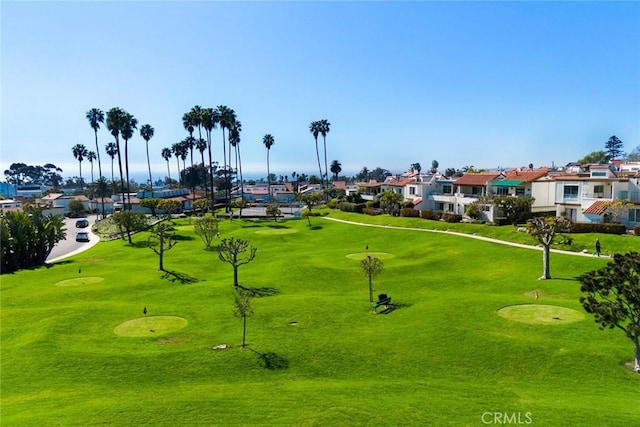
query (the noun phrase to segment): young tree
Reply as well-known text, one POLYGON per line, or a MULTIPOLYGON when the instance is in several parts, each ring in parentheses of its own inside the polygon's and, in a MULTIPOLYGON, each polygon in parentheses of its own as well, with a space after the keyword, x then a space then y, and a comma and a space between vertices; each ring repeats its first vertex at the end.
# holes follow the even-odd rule
POLYGON ((234 313, 235 316, 243 319, 243 330, 242 347, 244 348, 246 345, 246 323, 247 317, 250 317, 254 312, 251 303, 252 293, 245 289, 237 288, 234 297, 234 304, 235 308, 234 313))
POLYGON ((384 211, 391 214, 397 204, 398 205, 403 199, 402 194, 397 193, 392 190, 388 190, 376 196, 376 198, 380 201, 384 211))
POLYGON ((561 217, 553 217, 535 217, 529 220, 527 224, 527 232, 543 246, 543 274, 539 279, 551 279, 549 257, 550 247, 556 235, 561 232, 569 231, 571 222, 565 218, 561 217))
POLYGON ((636 372, 640 374, 640 255, 637 251, 624 254, 615 254, 612 261, 603 268, 587 273, 581 277, 581 291, 587 294, 581 297, 580 301, 586 311, 594 315, 595 322, 600 324, 600 330, 617 328, 625 332, 626 336, 633 342, 635 353, 634 368, 636 372))
POLYGON ((369 301, 372 302, 374 301, 373 296, 373 286, 372 281, 373 277, 381 272, 383 268, 383 263, 380 259, 376 257, 372 257, 368 255, 361 261, 360 266, 364 273, 368 276, 369 284, 369 301))
POLYGON ((634 204, 627 200, 623 200, 617 199, 611 202, 610 202, 605 211, 603 216, 608 217, 610 222, 615 223, 620 222, 620 218, 626 213, 627 213, 629 209, 634 207, 634 204))
POLYGON ((180 201, 169 199, 162 199, 159 204, 157 208, 160 209, 165 210, 167 217, 170 218, 175 213, 179 212, 182 207, 182 203, 180 201))
POLYGON ((234 281, 233 285, 236 289, 239 287, 238 276, 238 268, 242 265, 247 264, 254 259, 257 251, 257 248, 251 246, 249 241, 233 237, 229 239, 223 239, 219 245, 215 247, 218 254, 219 259, 223 262, 229 263, 234 268, 234 281))
POLYGON ((312 208, 318 204, 322 199, 322 194, 317 192, 313 192, 305 194, 296 193, 296 199, 306 204, 307 208, 302 214, 306 217, 310 227, 311 225, 310 218, 312 215, 312 208))
POLYGON ((277 218, 280 214, 281 216, 281 211, 278 207, 278 205, 274 203, 267 206, 266 211, 266 215, 270 217, 273 217, 275 223, 276 221, 277 223, 277 218))
POLYGON ((159 206, 162 199, 156 198, 151 197, 151 198, 140 199, 139 206, 143 208, 147 208, 151 210, 151 215, 155 217, 156 215, 156 210, 159 206))
POLYGON ((217 218, 208 216, 204 217, 194 218, 194 232, 201 237, 205 245, 205 249, 209 249, 214 238, 214 237, 219 236, 219 221, 217 218))
POLYGON ((159 256, 159 270, 164 271, 163 259, 164 253, 175 246, 175 235, 168 232, 173 228, 165 224, 159 224, 151 229, 151 233, 147 242, 147 246, 159 256))
POLYGON ((531 215, 531 207, 535 199, 528 197, 500 196, 493 199, 493 205, 503 213, 503 214, 514 226, 528 219, 531 215))
POLYGON ((131 233, 141 230, 146 226, 146 219, 144 214, 140 212, 134 212, 127 210, 125 211, 121 211, 114 213, 112 217, 114 222, 118 227, 123 235, 126 233, 129 245, 132 244, 131 233))
POLYGON ((209 211, 211 207, 211 203, 209 199, 205 198, 201 198, 194 201, 192 207, 196 210, 202 211, 202 215, 203 214, 209 211))

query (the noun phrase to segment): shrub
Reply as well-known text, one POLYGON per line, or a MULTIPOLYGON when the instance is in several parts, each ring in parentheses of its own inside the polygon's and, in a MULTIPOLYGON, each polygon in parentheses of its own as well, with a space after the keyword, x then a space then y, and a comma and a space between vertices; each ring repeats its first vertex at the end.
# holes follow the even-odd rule
POLYGON ((513 225, 510 219, 505 217, 498 217, 494 219, 493 224, 497 226, 513 225))
POLYGON ((373 215, 371 216, 379 215, 383 212, 380 209, 366 208, 367 207, 363 208, 363 213, 367 215, 373 215))
POLYGON ((457 214, 449 212, 446 212, 443 217, 444 221, 448 222, 449 223, 458 223, 462 221, 462 215, 457 214))
POLYGON ((350 212, 355 212, 356 204, 357 203, 349 202, 343 202, 341 203, 340 204, 340 209, 341 211, 350 212))
POLYGON ((336 198, 332 198, 327 204, 327 207, 331 209, 336 209, 340 208, 340 200, 336 198))
POLYGON ((419 217, 420 215, 420 211, 411 207, 405 207, 401 209, 400 215, 403 217, 419 217))
POLYGON ((635 237, 636 236, 640 236, 640 225, 636 225, 633 230, 634 230, 635 237))
POLYGON ((616 234, 620 235, 626 233, 626 228, 623 224, 617 223, 572 223, 570 227, 570 233, 593 233, 616 234))
POLYGON ((425 210, 421 210, 420 213, 420 217, 424 219, 434 220, 439 221, 442 217, 442 213, 438 211, 425 210))

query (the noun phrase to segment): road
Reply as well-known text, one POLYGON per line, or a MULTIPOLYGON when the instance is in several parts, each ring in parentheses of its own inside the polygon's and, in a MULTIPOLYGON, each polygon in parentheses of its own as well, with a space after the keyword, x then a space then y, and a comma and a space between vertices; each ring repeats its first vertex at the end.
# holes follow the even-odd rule
MULTIPOLYGON (((99 242, 100 238, 91 232, 91 226, 83 229, 75 227, 76 218, 65 218, 64 221, 66 232, 66 239, 58 242, 49 255, 46 261, 48 263, 55 262, 90 248, 99 242), (76 242, 75 237, 75 233, 78 231, 85 231, 89 233, 90 238, 90 242, 76 242)), ((89 215, 88 218, 91 225, 95 223, 97 216, 95 215, 89 215)))

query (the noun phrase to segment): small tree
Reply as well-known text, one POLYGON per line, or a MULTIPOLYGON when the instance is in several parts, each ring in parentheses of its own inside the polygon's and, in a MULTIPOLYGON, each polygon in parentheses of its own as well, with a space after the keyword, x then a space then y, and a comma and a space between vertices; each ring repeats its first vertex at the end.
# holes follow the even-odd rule
POLYGON ((245 289, 237 288, 234 297, 234 304, 235 308, 234 313, 235 316, 243 319, 243 330, 242 347, 244 348, 246 345, 246 323, 247 317, 250 317, 254 312, 251 303, 252 293, 245 289))
POLYGON ((204 213, 208 212, 211 207, 211 202, 209 199, 205 198, 200 198, 202 199, 198 199, 193 202, 193 207, 194 209, 199 210, 203 213, 204 213))
POLYGON ((565 218, 561 217, 534 217, 527 222, 527 232, 543 246, 543 274, 539 279, 551 279, 549 259, 550 247, 555 237, 558 233, 568 231, 570 227, 571 222, 565 218))
POLYGON ((306 217, 308 221, 309 226, 311 226, 310 218, 313 214, 312 213, 312 208, 318 204, 322 200, 323 194, 316 192, 305 194, 296 193, 296 198, 300 201, 306 204, 308 210, 302 211, 302 216, 306 217))
POLYGON ((282 214, 280 209, 279 209, 277 204, 269 204, 271 205, 267 206, 266 211, 267 216, 272 217, 273 217, 275 223, 276 221, 277 223, 277 217, 282 214))
POLYGON ((610 222, 616 223, 620 222, 620 218, 626 213, 627 213, 629 209, 634 207, 634 204, 627 200, 623 200, 617 199, 611 202, 610 202, 605 211, 604 215, 609 218, 610 222))
POLYGON ((605 143, 605 151, 609 158, 613 160, 620 157, 624 157, 623 147, 624 143, 618 138, 614 135, 609 138, 605 143))
POLYGON ((209 249, 214 238, 219 235, 219 221, 216 217, 207 216, 205 217, 194 218, 194 232, 201 237, 205 245, 205 248, 209 249))
POLYGON ((144 214, 140 212, 134 212, 127 210, 114 213, 112 217, 114 222, 118 227, 122 234, 126 233, 129 244, 132 244, 131 233, 141 230, 146 226, 146 219, 144 214))
POLYGON ((380 259, 376 257, 372 257, 368 255, 368 256, 363 259, 360 264, 362 271, 368 276, 369 284, 369 301, 373 303, 373 286, 372 281, 373 277, 381 272, 383 268, 383 263, 380 259))
POLYGON ((147 246, 155 252, 159 257, 159 270, 164 272, 163 261, 164 252, 170 250, 175 245, 174 234, 170 234, 169 232, 172 228, 165 224, 159 224, 151 230, 151 233, 147 242, 147 246))
POLYGON ((386 213, 391 213, 394 209, 403 199, 402 194, 397 193, 392 190, 388 190, 384 192, 376 196, 376 197, 380 202, 383 208, 386 213))
POLYGON ((86 213, 85 208, 83 204, 80 200, 73 200, 68 203, 69 215, 70 217, 74 218, 82 216, 86 213))
POLYGON ((155 198, 146 198, 141 200, 140 199, 139 206, 141 207, 150 209, 151 213, 152 216, 156 216, 156 210, 158 207, 161 201, 161 199, 155 198))
POLYGON ((634 370, 640 374, 640 254, 636 252, 630 252, 625 254, 614 254, 612 262, 608 263, 605 267, 595 271, 590 271, 581 277, 581 291, 588 295, 580 297, 580 301, 586 311, 594 315, 595 322, 600 324, 600 330, 618 328, 625 332, 626 336, 633 342, 635 351, 634 370))
POLYGON ((516 225, 528 219, 531 215, 531 207, 535 199, 528 197, 500 196, 493 199, 494 206, 501 211, 506 218, 510 221, 512 225, 516 225))
POLYGON ((171 218, 172 214, 179 212, 182 207, 182 203, 176 200, 168 199, 164 199, 160 201, 160 202, 157 208, 165 210, 167 217, 171 218))
POLYGON ((231 238, 229 239, 223 239, 219 245, 215 248, 221 261, 231 264, 234 270, 234 282, 233 286, 236 288, 239 287, 238 278, 238 270, 239 266, 249 263, 255 258, 257 248, 250 246, 250 242, 246 240, 235 238, 231 238))

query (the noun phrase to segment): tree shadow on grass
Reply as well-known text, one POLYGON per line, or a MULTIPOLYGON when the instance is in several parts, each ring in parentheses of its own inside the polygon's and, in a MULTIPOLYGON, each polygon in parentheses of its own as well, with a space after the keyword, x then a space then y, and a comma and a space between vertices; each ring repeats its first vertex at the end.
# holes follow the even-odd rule
POLYGON ((279 289, 271 287, 262 287, 258 288, 246 287, 239 284, 238 288, 248 292, 252 297, 257 297, 257 298, 277 295, 280 293, 279 289))
POLYGON ((323 227, 319 225, 313 225, 308 227, 310 228, 308 229, 313 230, 321 230, 323 227))
POLYGON ((171 238, 176 241, 188 241, 195 240, 195 238, 191 236, 175 235, 171 238))
POLYGON ((279 229, 289 229, 290 227, 284 225, 276 224, 271 224, 267 225, 268 228, 279 229))
POLYGON ((288 369, 289 365, 289 361, 273 352, 261 353, 250 348, 249 349, 257 355, 258 359, 258 363, 264 368, 270 370, 284 370, 288 369))
POLYGON ((389 314, 396 310, 396 309, 400 309, 407 308, 412 306, 412 304, 406 303, 392 303, 388 305, 387 305, 384 310, 375 312, 378 314, 389 314))
POLYGON ((182 284, 188 284, 195 283, 200 280, 187 274, 165 269, 163 270, 164 274, 161 278, 166 279, 172 282, 178 282, 182 284))

